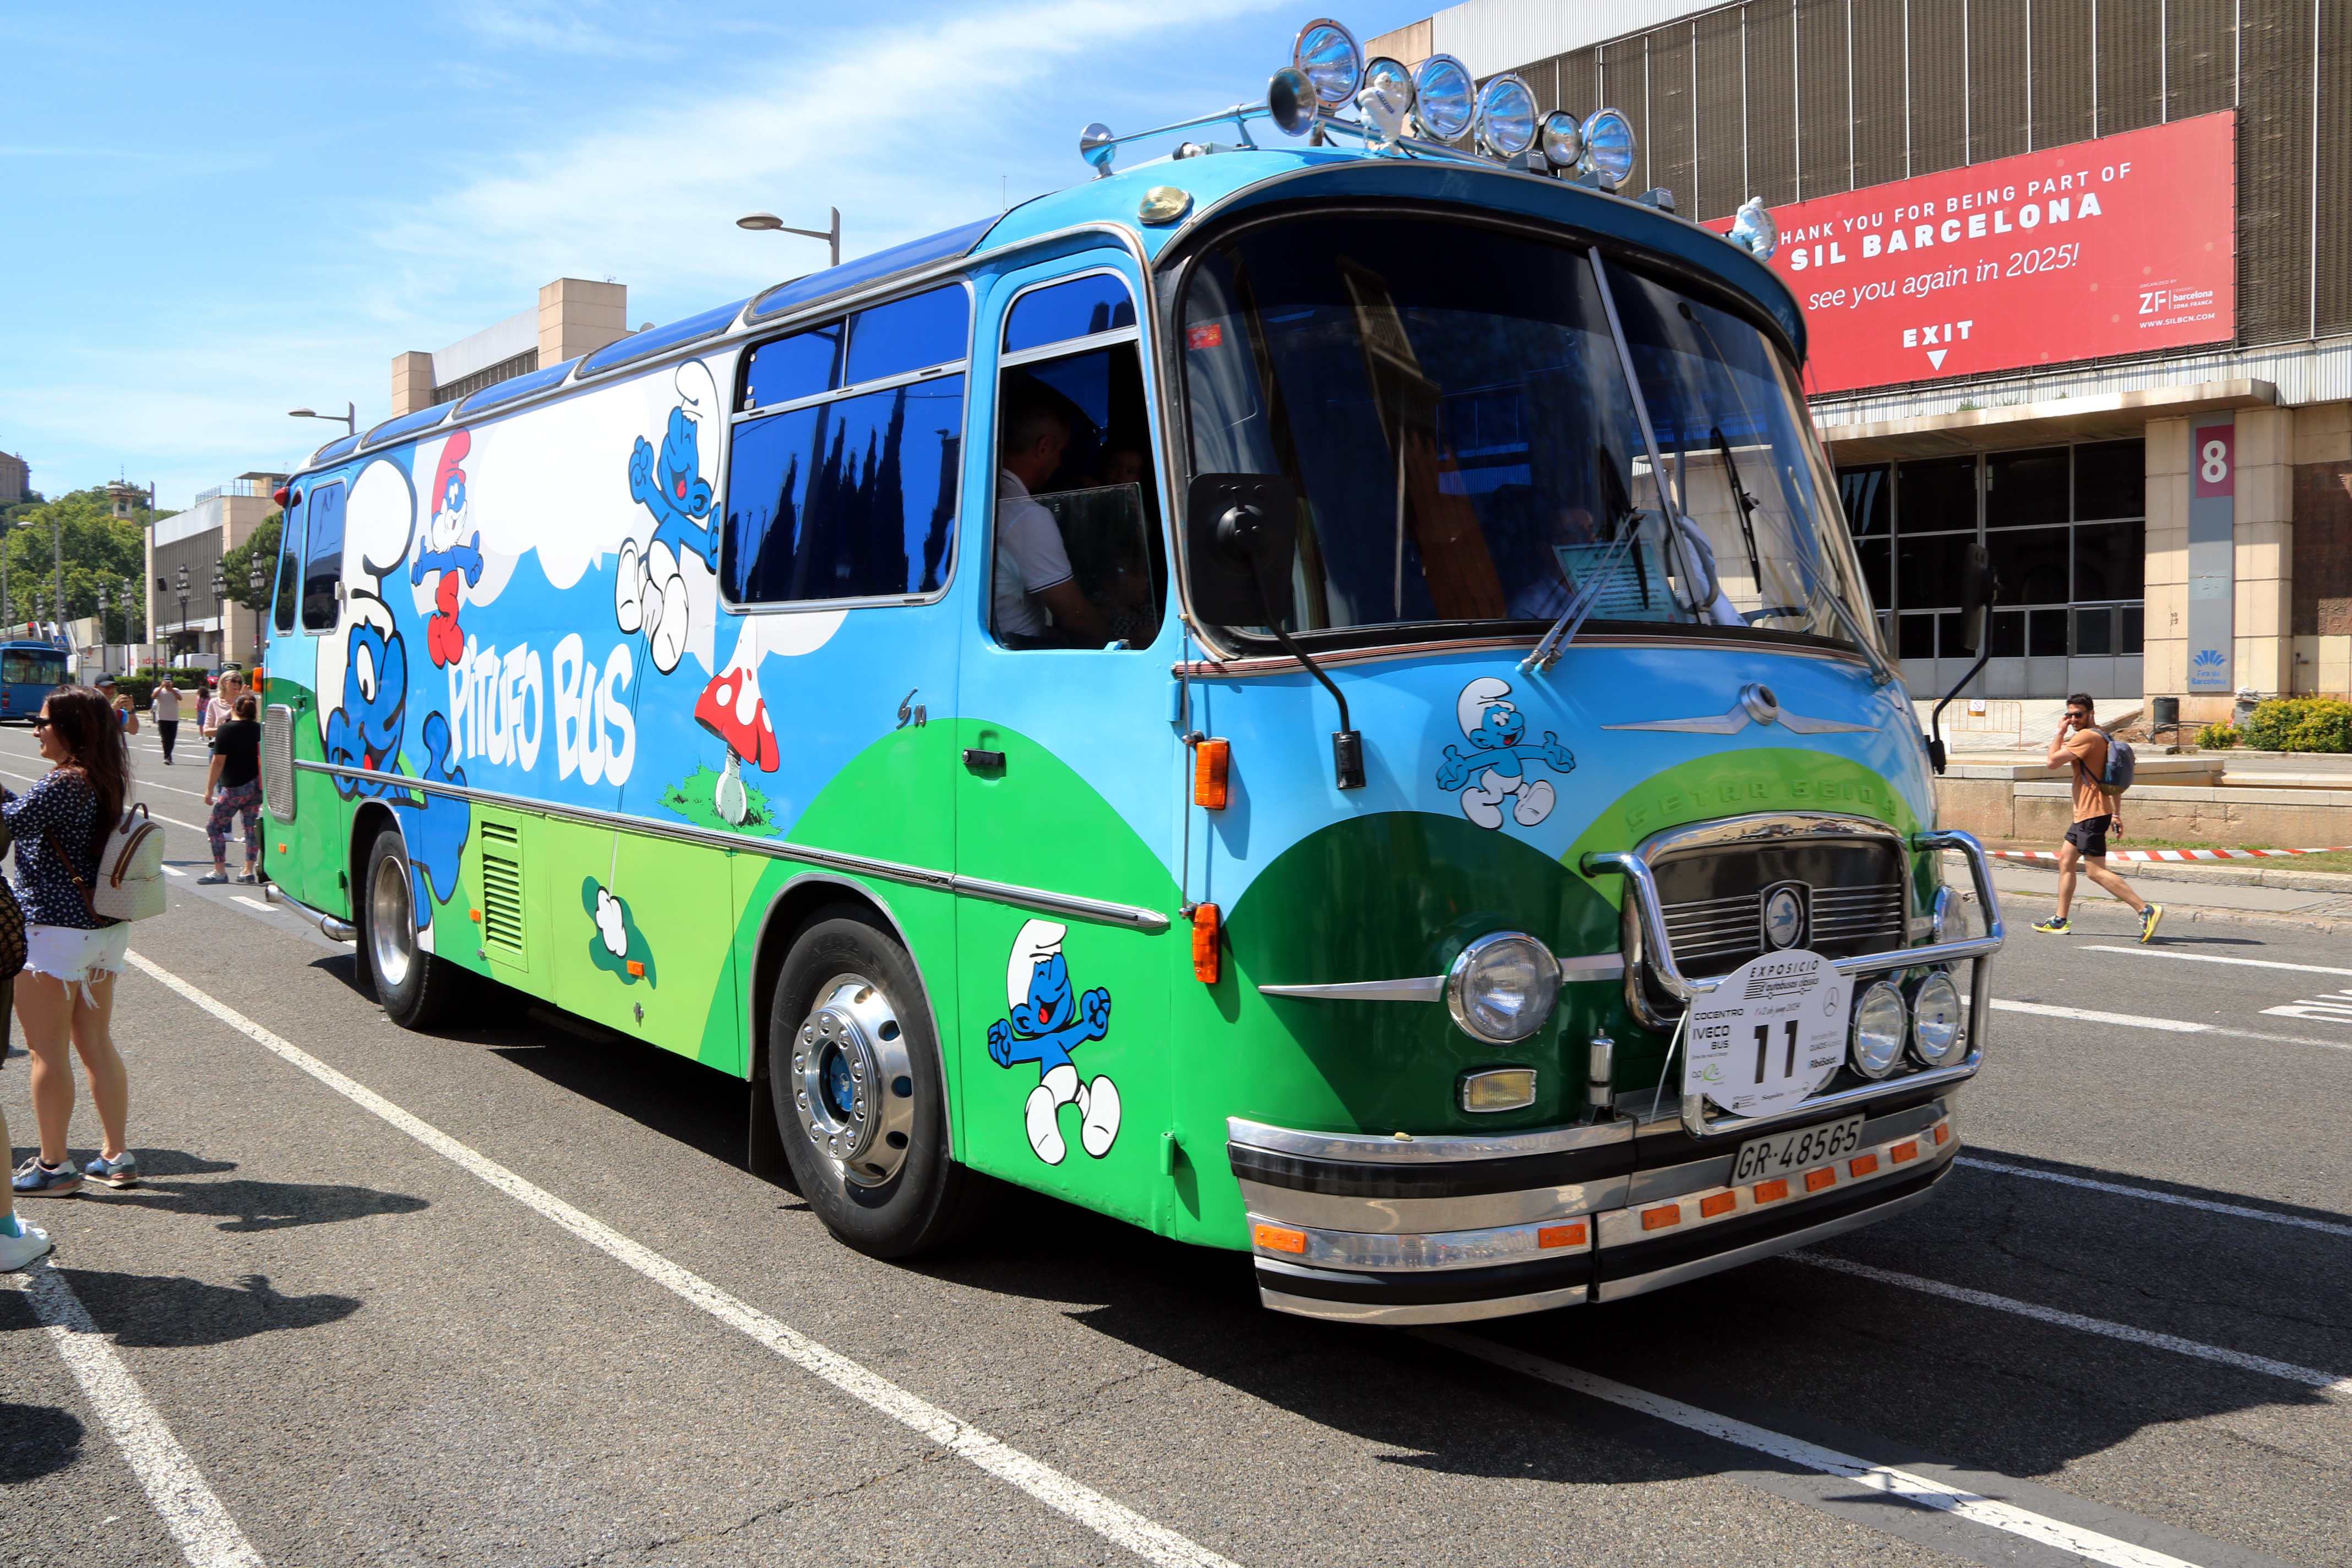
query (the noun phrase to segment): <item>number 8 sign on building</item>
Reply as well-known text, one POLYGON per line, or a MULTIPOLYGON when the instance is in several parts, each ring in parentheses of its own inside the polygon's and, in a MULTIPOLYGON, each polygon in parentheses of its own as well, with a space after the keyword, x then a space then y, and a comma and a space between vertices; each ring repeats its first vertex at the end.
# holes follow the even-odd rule
POLYGON ((2233 689, 2234 509, 2234 416, 2223 414, 2194 426, 2188 537, 2186 627, 2186 690, 2194 693, 2224 693, 2233 689))

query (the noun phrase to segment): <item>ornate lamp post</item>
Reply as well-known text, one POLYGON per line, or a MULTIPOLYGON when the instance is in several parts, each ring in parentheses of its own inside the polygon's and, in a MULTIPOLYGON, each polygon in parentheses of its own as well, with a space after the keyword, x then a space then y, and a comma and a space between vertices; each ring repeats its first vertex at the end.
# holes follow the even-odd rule
POLYGON ((131 673, 133 656, 130 650, 135 644, 131 637, 132 587, 131 580, 126 576, 121 580, 121 605, 123 619, 123 628, 126 650, 126 673, 131 673))
POLYGON ((184 564, 178 569, 176 587, 180 609, 180 616, 173 639, 175 652, 177 636, 184 633, 187 621, 187 606, 189 596, 190 580, 187 567, 184 564))
POLYGON ((107 585, 100 582, 96 590, 96 628, 100 641, 100 674, 111 673, 109 668, 110 652, 106 640, 106 616, 109 605, 107 585))
POLYGON ((215 606, 215 668, 226 662, 227 647, 226 628, 224 607, 227 585, 223 567, 216 562, 211 585, 211 589, 215 606))
POLYGON ((258 669, 262 662, 262 591, 269 574, 257 553, 251 558, 248 575, 249 603, 253 607, 254 620, 254 668, 258 669))

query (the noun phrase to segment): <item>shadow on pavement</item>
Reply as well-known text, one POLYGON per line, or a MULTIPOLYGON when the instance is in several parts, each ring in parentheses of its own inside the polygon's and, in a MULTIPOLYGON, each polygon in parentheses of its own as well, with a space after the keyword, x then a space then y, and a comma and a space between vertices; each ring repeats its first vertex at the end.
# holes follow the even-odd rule
POLYGON ((70 1467, 79 1459, 86 1428, 79 1417, 61 1407, 27 1405, 0 1400, 0 1486, 21 1484, 70 1467))
POLYGON ((219 1344, 270 1331, 314 1327, 345 1318, 361 1307, 358 1299, 331 1294, 287 1297, 275 1290, 267 1276, 247 1275, 234 1287, 213 1285, 194 1279, 59 1268, 98 1327, 125 1348, 176 1348, 219 1344))
POLYGON ((132 1205, 179 1215, 226 1216, 216 1228, 226 1232, 255 1232, 344 1221, 373 1215, 415 1213, 429 1205, 423 1198, 347 1184, 277 1183, 238 1179, 222 1182, 145 1182, 139 1187, 101 1194, 100 1200, 110 1205, 132 1205))

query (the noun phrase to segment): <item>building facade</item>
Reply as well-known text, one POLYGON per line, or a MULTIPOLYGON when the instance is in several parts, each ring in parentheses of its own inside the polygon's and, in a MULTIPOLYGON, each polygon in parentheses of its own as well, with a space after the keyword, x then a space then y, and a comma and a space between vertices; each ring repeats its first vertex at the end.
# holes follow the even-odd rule
POLYGON ((409 350, 392 361, 391 415, 394 417, 467 396, 489 385, 573 359, 626 335, 626 285, 566 278, 541 288, 537 305, 433 353, 409 350))
POLYGON ((0 452, 0 505, 12 505, 24 501, 30 489, 29 466, 21 456, 0 452))
MULTIPOLYGON (((215 596, 215 575, 224 553, 247 541, 257 526, 279 510, 271 494, 286 481, 283 474, 251 472, 199 495, 191 508, 153 523, 146 539, 147 641, 173 660, 215 668, 226 663, 250 667, 259 647, 260 616, 226 595, 215 596)), ((224 584, 230 590, 247 590, 248 583, 224 584)))
POLYGON ((1958 647, 1957 563, 1969 544, 1985 543, 2003 580, 1989 665, 1966 693, 1979 698, 2178 698, 2184 720, 2227 718, 2234 693, 2352 692, 2352 0, 1637 0, 1607 8, 1550 0, 1472 0, 1369 43, 1406 62, 1449 52, 1481 77, 1514 70, 1546 108, 1622 110, 1639 136, 1628 192, 1665 186, 1682 216, 1719 227, 1751 195, 1769 205, 1785 236, 1775 264, 1806 309, 1813 349, 1807 385, 1883 619, 1915 696, 1942 695, 1975 661, 1958 647))

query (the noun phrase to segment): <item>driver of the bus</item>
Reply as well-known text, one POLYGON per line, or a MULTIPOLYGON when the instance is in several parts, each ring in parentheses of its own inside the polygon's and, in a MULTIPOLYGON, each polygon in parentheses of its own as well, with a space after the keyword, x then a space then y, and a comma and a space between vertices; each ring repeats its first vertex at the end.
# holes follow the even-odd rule
POLYGON ((993 571, 993 616, 996 634, 1010 647, 1102 647, 1109 637, 1100 613, 1078 587, 1054 515, 1030 498, 1057 474, 1071 437, 1071 419, 1052 390, 1026 379, 1006 384, 1007 402, 1001 426, 1000 471, 993 571))

